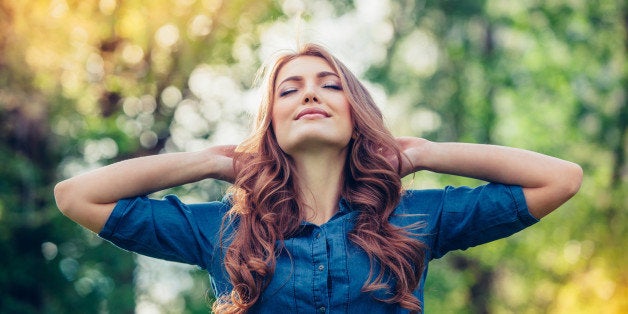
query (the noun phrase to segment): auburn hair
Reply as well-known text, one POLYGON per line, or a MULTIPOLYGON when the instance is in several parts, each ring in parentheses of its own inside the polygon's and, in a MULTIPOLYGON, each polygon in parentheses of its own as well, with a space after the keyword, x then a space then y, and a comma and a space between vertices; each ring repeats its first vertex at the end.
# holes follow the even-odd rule
POLYGON ((234 165, 237 169, 237 175, 234 185, 230 188, 232 207, 225 219, 234 222, 234 231, 229 237, 229 243, 224 253, 224 265, 234 288, 229 295, 219 296, 213 307, 214 311, 222 313, 244 313, 257 301, 273 276, 277 255, 283 248, 275 243, 281 243, 296 232, 305 218, 301 209, 305 207, 295 180, 296 172, 291 159, 278 145, 272 126, 271 116, 276 80, 279 71, 287 63, 301 56, 315 56, 323 59, 339 74, 343 90, 349 100, 355 135, 349 144, 341 196, 349 202, 353 210, 359 211, 354 230, 348 233, 348 239, 365 251, 369 258, 371 272, 361 291, 370 292, 385 289, 392 297, 380 300, 387 303, 396 303, 412 312, 421 312, 421 304, 413 294, 419 283, 424 264, 424 244, 410 236, 409 230, 392 225, 389 220, 399 202, 403 190, 400 176, 401 162, 395 168, 385 156, 395 156, 399 162, 402 156, 396 141, 385 125, 382 114, 367 90, 347 67, 324 48, 315 44, 306 44, 295 53, 282 54, 266 69, 264 93, 252 134, 236 150, 234 165), (387 282, 395 283, 392 288, 387 282))

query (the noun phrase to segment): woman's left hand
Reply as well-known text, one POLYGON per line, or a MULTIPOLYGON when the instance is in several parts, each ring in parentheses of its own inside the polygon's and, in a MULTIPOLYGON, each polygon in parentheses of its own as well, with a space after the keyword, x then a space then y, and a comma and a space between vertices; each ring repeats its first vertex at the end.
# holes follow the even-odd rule
MULTIPOLYGON (((401 151, 401 162, 402 160, 400 176, 403 177, 412 173, 422 170, 420 165, 421 157, 424 153, 426 144, 430 143, 428 140, 416 137, 397 137, 396 139, 401 151)), ((389 160, 396 169, 398 162, 396 156, 387 156, 389 160)))

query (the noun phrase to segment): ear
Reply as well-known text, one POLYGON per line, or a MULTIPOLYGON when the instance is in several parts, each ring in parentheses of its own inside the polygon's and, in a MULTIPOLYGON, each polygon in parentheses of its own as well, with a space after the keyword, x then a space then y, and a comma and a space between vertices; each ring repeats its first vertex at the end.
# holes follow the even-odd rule
POLYGON ((354 130, 351 137, 354 141, 355 140, 359 137, 359 133, 358 132, 354 130))

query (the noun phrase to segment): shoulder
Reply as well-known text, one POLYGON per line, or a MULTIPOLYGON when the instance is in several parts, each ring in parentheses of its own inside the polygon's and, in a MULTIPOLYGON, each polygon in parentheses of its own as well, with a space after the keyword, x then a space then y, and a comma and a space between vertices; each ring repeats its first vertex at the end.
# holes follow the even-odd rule
POLYGON ((202 229, 216 225, 231 207, 230 202, 226 197, 219 201, 199 202, 196 203, 192 202, 188 203, 183 201, 176 195, 168 195, 161 199, 157 199, 141 196, 123 199, 118 201, 104 228, 101 232, 101 236, 120 230, 121 226, 126 226, 126 229, 133 230, 138 226, 160 228, 170 228, 177 224, 181 228, 192 225, 196 225, 202 227, 202 229))
POLYGON ((211 264, 210 259, 218 245, 222 224, 222 219, 232 205, 227 200, 195 203, 186 203, 174 195, 169 195, 161 199, 154 199, 142 196, 119 200, 100 234, 101 237, 124 249, 148 256, 200 266, 204 268, 211 264))
MULTIPOLYGON (((423 240, 430 248, 432 258, 437 258, 442 256, 447 252, 458 249, 464 249, 511 235, 537 222, 529 213, 521 187, 492 183, 476 187, 454 187, 448 186, 441 190, 407 191, 400 203, 400 217, 416 216, 422 219, 422 227, 423 240)), ((409 218, 400 218, 405 223, 409 218)))
POLYGON ((463 211, 470 206, 477 206, 479 202, 486 202, 494 204, 499 203, 511 204, 515 208, 522 211, 527 210, 525 199, 522 188, 518 186, 513 186, 494 183, 489 183, 478 187, 458 186, 460 187, 448 186, 441 189, 409 190, 404 191, 396 212, 423 212, 428 211, 434 213, 435 210, 441 210, 453 212, 463 211))
POLYGON ((196 202, 183 200, 176 195, 170 194, 160 199, 144 196, 140 196, 129 198, 119 200, 114 209, 118 214, 126 212, 130 210, 139 211, 139 214, 152 214, 160 210, 160 214, 167 213, 173 214, 200 213, 210 213, 214 215, 218 212, 224 213, 232 207, 230 199, 226 196, 219 201, 196 202))
POLYGON ((442 205, 443 199, 446 194, 448 187, 443 189, 433 189, 411 190, 404 190, 396 210, 396 214, 407 213, 418 213, 433 212, 434 207, 442 205))

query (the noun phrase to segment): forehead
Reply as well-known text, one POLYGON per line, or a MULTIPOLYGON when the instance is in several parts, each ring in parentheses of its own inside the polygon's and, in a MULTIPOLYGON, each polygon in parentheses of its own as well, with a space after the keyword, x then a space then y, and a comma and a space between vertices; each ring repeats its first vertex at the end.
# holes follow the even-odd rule
POLYGON ((281 67, 278 73, 276 78, 276 82, 280 82, 284 79, 288 77, 295 76, 300 76, 315 75, 321 72, 329 72, 337 74, 337 73, 330 65, 326 60, 320 57, 314 56, 301 56, 289 61, 281 67))

